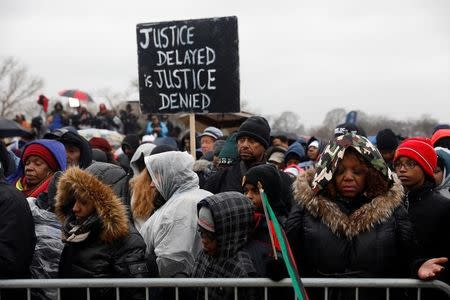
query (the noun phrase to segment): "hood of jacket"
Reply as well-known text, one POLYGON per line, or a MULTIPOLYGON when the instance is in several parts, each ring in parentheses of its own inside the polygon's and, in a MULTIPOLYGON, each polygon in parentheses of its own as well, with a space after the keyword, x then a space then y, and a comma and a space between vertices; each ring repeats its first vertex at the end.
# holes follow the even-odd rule
POLYGON ((381 223, 391 217, 394 211, 398 206, 403 205, 404 190, 400 182, 397 179, 387 193, 374 198, 369 202, 362 205, 348 216, 341 210, 336 202, 319 193, 315 192, 312 187, 314 172, 315 171, 311 170, 297 177, 294 183, 294 197, 298 204, 303 207, 313 216, 321 219, 324 224, 328 226, 333 233, 340 236, 345 236, 350 239, 363 232, 370 231, 376 224, 381 223))
POLYGON ((110 186, 95 175, 77 167, 71 167, 62 174, 58 182, 57 187, 55 210, 56 214, 63 223, 68 215, 72 213, 72 209, 75 198, 84 199, 93 203, 102 224, 100 239, 106 242, 110 242, 126 236, 129 232, 128 225, 128 220, 125 206, 110 186))
POLYGON ((69 127, 65 127, 56 130, 50 133, 48 133, 43 137, 51 139, 56 140, 64 144, 70 144, 74 145, 80 149, 80 156, 79 167, 84 169, 90 165, 92 161, 92 150, 90 145, 88 141, 84 137, 77 133, 77 131, 69 127))
POLYGON ((401 184, 397 178, 388 167, 377 148, 365 137, 349 133, 334 138, 325 148, 320 159, 316 171, 312 170, 298 177, 294 184, 294 196, 297 202, 301 205, 314 216, 321 218, 323 222, 331 229, 333 233, 345 236, 349 238, 371 229, 378 223, 380 223, 389 218, 397 207, 403 203, 404 190, 401 184), (374 168, 384 179, 391 184, 389 190, 372 199, 368 199, 352 212, 348 215, 340 209, 335 199, 330 199, 325 192, 328 186, 332 181, 338 165, 342 160, 346 150, 351 147, 356 150, 364 159, 366 163, 374 168))
POLYGON ((213 216, 214 222, 215 235, 218 243, 219 252, 218 257, 219 260, 233 257, 247 242, 249 234, 253 227, 253 214, 254 208, 250 200, 240 193, 236 192, 225 192, 210 196, 209 196, 202 200, 197 205, 197 211, 199 211, 202 206, 208 207, 211 211, 213 216))
POLYGON ((152 155, 144 158, 145 164, 153 182, 154 182, 155 186, 164 199, 168 201, 177 194, 185 192, 189 190, 199 188, 199 179, 197 175, 193 170, 194 161, 193 157, 186 152, 173 151, 161 153, 152 155))
POLYGON ((441 184, 437 187, 438 190, 443 189, 449 189, 450 187, 450 150, 445 148, 440 147, 436 147, 435 149, 438 156, 442 158, 444 161, 443 180, 441 184))
POLYGON ((138 165, 138 161, 142 160, 142 164, 144 161, 144 157, 150 155, 152 151, 156 146, 155 144, 149 143, 144 143, 139 146, 136 151, 133 155, 130 161, 130 166, 133 172, 134 176, 135 176, 139 175, 140 171, 138 165))
POLYGON ((316 168, 316 172, 312 184, 312 188, 316 193, 326 188, 332 180, 337 167, 344 157, 345 151, 350 147, 356 150, 364 159, 367 163, 373 167, 387 180, 392 184, 394 181, 394 174, 387 165, 379 151, 366 137, 349 133, 334 138, 326 147, 322 153, 316 168))
POLYGON ((296 141, 290 145, 285 153, 285 163, 287 163, 287 159, 293 154, 295 154, 301 160, 305 158, 305 156, 306 156, 304 147, 298 142, 296 141))
MULTIPOLYGON (((63 144, 59 142, 54 140, 44 139, 39 139, 34 141, 30 142, 24 146, 22 153, 26 153, 25 152, 26 148, 33 144, 40 144, 46 148, 52 153, 56 160, 61 171, 65 171, 67 167, 67 158, 65 149, 63 144)), ((23 160, 23 154, 22 154, 16 172, 8 178, 8 182, 14 182, 20 178, 24 175, 24 168, 25 166, 23 160)))

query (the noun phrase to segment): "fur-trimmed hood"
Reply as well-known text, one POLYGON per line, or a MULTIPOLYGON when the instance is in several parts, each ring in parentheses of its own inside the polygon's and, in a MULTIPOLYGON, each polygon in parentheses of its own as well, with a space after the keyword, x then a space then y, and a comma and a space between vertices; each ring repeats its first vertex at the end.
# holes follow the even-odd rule
POLYGON ((128 235, 129 230, 128 225, 128 220, 125 206, 110 186, 104 183, 97 177, 87 171, 83 170, 78 167, 71 167, 61 176, 58 183, 55 208, 55 213, 63 223, 68 215, 72 213, 72 209, 75 197, 84 199, 93 202, 102 224, 102 229, 100 235, 100 239, 106 242, 112 242, 128 235))
POLYGON ((314 175, 314 171, 309 171, 304 174, 300 175, 293 184, 295 199, 299 205, 305 208, 312 216, 320 218, 324 224, 328 226, 333 233, 341 236, 345 236, 350 239, 363 232, 370 231, 375 225, 383 222, 391 217, 397 207, 402 205, 404 193, 401 183, 396 179, 388 192, 373 199, 369 202, 364 204, 349 215, 342 212, 337 203, 326 197, 323 194, 314 192, 311 186, 314 175))

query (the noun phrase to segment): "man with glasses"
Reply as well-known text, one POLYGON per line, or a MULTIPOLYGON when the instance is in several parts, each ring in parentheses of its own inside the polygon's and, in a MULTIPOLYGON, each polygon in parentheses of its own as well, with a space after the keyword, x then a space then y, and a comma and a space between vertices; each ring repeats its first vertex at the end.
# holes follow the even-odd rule
MULTIPOLYGON (((410 218, 416 232, 416 237, 421 248, 421 257, 425 260, 431 258, 436 258, 436 262, 441 264, 441 268, 435 270, 435 274, 441 273, 437 279, 450 283, 450 275, 448 271, 448 259, 450 256, 450 239, 448 238, 450 226, 450 200, 444 197, 435 191, 436 184, 433 176, 437 163, 437 156, 430 139, 418 137, 407 139, 400 144, 395 153, 394 160, 394 168, 397 175, 406 191, 406 204, 408 208, 410 218)), ((436 295, 426 292, 423 299, 447 299, 445 295, 436 295)), ((434 274, 428 274, 428 277, 432 278, 434 274)))

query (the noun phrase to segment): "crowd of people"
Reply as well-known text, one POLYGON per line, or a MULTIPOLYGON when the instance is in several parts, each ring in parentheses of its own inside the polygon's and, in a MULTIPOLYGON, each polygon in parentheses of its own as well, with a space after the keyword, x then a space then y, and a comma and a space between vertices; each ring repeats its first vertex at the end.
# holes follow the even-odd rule
MULTIPOLYGON (((270 125, 264 117, 253 116, 244 121, 237 131, 226 137, 218 127, 208 127, 199 135, 196 159, 188 153, 189 134, 178 141, 172 138, 167 124, 156 116, 151 117, 141 135, 137 134, 137 127, 126 134, 118 152, 103 138, 84 139, 77 131, 86 119, 80 111, 77 121, 66 123, 63 108, 56 105, 45 132, 13 151, 0 143, 0 278, 143 278, 152 277, 175 278, 231 278, 266 277, 278 280, 289 276, 281 259, 280 247, 272 237, 261 195, 263 189, 287 237, 301 277, 364 278, 417 278, 423 280, 439 279, 449 284, 448 259, 450 255, 450 128, 437 129, 431 137, 412 137, 401 140, 390 128, 379 131, 374 142, 369 141, 362 129, 353 124, 339 124, 328 141, 315 137, 293 141, 282 135, 271 135, 270 125)), ((208 299, 234 299, 235 289, 208 288, 208 299)), ((355 299, 355 290, 334 288, 328 291, 328 299, 355 299)), ((110 299, 117 296, 116 289, 91 289, 91 299, 110 299)), ((145 289, 120 289, 122 299, 145 299, 145 289)), ((359 289, 359 299, 378 299, 385 297, 385 290, 359 289)), ((87 293, 78 289, 62 289, 61 299, 85 299, 87 293)), ((264 295, 257 288, 238 289, 239 298, 259 299, 264 295)), ((32 296, 38 299, 57 299, 56 291, 49 289, 35 289, 32 296)), ((165 289, 150 289, 152 299, 171 299, 173 291, 165 289)), ((393 299, 414 299, 417 293, 397 288, 392 294, 393 299)), ((434 290, 423 290, 422 299, 448 299, 448 295, 434 290)), ((193 289, 180 292, 187 299, 204 299, 205 291, 193 289)), ((268 298, 293 297, 292 289, 270 290, 268 298)), ((26 296, 22 290, 1 290, 2 300, 26 296)), ((106 127, 116 124, 103 106, 98 115, 106 127)), ((323 299, 323 289, 307 289, 310 299, 323 299)))

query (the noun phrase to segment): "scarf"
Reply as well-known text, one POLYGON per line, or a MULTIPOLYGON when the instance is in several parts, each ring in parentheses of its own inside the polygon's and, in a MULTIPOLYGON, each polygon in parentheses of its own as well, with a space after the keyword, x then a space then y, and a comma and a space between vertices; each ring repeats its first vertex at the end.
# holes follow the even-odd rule
POLYGON ((53 174, 49 176, 38 185, 36 187, 32 188, 31 189, 27 187, 26 177, 24 176, 18 179, 16 183, 16 186, 17 190, 21 191, 25 196, 26 197, 32 197, 36 198, 43 192, 47 192, 48 190, 49 184, 53 176, 53 174))
POLYGON ((92 229, 93 229, 98 225, 100 225, 100 219, 96 213, 93 213, 80 224, 79 225, 74 214, 69 214, 69 215, 64 222, 62 229, 62 238, 63 242, 68 243, 78 243, 86 240, 90 233, 92 229))

